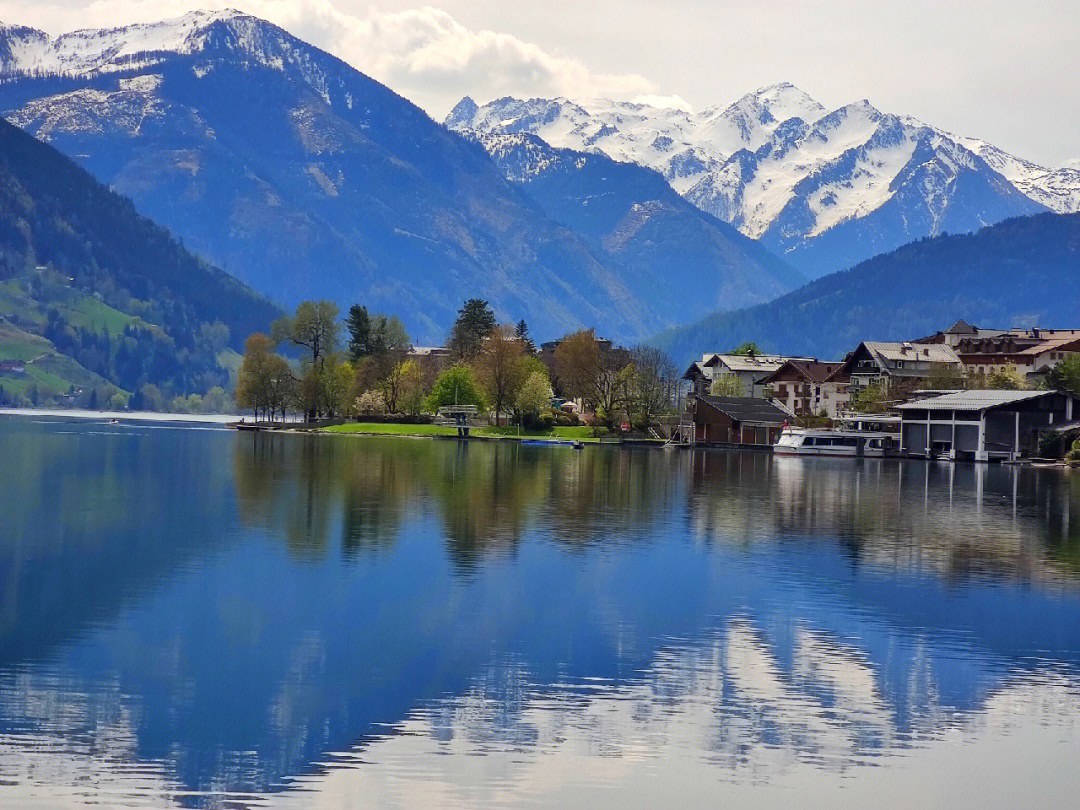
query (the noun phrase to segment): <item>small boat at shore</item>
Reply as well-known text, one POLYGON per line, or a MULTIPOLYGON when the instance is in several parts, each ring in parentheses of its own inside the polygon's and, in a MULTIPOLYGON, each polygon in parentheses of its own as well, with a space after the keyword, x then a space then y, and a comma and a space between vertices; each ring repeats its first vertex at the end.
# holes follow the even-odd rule
POLYGON ((583 443, 579 441, 572 440, 550 439, 523 439, 519 441, 521 445, 533 445, 564 446, 571 447, 574 449, 582 449, 583 443))
POLYGON ((840 420, 839 428, 802 428, 785 426, 773 450, 775 455, 857 457, 881 458, 899 449, 899 435, 898 431, 899 421, 896 417, 870 416, 849 416, 840 420))

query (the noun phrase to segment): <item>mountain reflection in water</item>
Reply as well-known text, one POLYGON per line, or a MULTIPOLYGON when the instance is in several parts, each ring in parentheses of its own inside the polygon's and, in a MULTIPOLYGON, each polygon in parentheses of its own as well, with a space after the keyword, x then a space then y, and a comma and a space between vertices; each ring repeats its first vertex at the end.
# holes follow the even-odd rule
MULTIPOLYGON (((523 447, 506 444, 256 435, 134 426, 0 419, 0 498, 8 515, 0 542, 0 805, 74 806, 91 799, 121 806, 573 805, 653 806, 694 781, 683 807, 709 798, 772 806, 801 787, 837 803, 834 787, 853 800, 877 785, 900 807, 941 796, 898 776, 918 762, 928 775, 956 755, 1000 775, 1018 762, 1011 743, 1036 753, 1044 807, 1080 788, 1080 775, 1050 771, 1057 757, 1080 746, 1080 476, 1055 470, 771 457, 747 453, 523 447)), ((982 801, 1008 807, 1006 789, 982 801)))

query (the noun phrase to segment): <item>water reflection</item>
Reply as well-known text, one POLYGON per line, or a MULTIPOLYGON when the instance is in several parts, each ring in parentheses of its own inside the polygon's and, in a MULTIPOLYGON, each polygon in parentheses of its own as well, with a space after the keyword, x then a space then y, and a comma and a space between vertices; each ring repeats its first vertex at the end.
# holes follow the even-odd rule
MULTIPOLYGON (((701 796, 780 804, 771 790, 815 785, 836 804, 835 778, 868 786, 881 781, 870 762, 893 774, 927 750, 943 762, 957 734, 989 763, 1011 739, 1053 761, 1061 744, 1075 752, 1080 655, 1080 492, 1075 475, 1029 469, 771 458, 749 454, 564 449, 487 444, 110 429, 2 420, 0 449, 22 466, 0 470, 0 492, 11 519, 0 539, 0 801, 17 807, 41 796, 62 807, 107 793, 107 804, 416 806, 575 805, 594 788, 619 806, 650 806, 642 768, 671 793, 693 773, 701 796)), ((1080 787, 1075 775, 1043 781, 1046 799, 1080 787)), ((918 791, 896 792, 898 806, 920 801, 918 791)))

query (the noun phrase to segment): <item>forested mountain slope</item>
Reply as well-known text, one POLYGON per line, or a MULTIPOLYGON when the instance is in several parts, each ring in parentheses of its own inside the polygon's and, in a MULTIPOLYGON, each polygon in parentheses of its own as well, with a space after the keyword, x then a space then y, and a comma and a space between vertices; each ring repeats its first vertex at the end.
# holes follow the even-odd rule
POLYGON ((944 329, 960 318, 982 327, 1043 326, 1053 328, 1076 327, 1080 322, 1080 214, 1044 214, 1009 220, 968 235, 946 235, 925 239, 813 282, 770 303, 733 312, 715 314, 690 325, 663 333, 654 340, 680 360, 689 360, 703 352, 727 350, 745 341, 754 341, 765 351, 839 359, 861 341, 912 339, 944 329))
POLYGON ((104 379, 130 393, 149 382, 173 394, 203 393, 213 385, 228 386, 230 357, 250 332, 267 329, 280 310, 267 299, 188 252, 169 232, 137 213, 131 202, 101 185, 67 157, 4 121, 0 121, 0 323, 0 358, 31 361, 24 376, 0 379, 7 392, 27 393, 35 384, 43 400, 70 387, 104 387, 104 379))

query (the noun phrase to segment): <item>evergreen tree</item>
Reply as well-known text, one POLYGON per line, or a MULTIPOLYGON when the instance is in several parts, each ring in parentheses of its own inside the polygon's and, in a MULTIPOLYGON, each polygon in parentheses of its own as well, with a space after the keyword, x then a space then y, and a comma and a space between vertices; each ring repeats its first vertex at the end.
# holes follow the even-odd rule
POLYGON ((486 300, 476 298, 468 300, 464 303, 452 328, 448 345, 452 353, 460 360, 469 361, 476 357, 479 352, 483 340, 495 328, 496 322, 494 314, 486 300))
POLYGON ((354 362, 373 353, 371 346, 371 319, 366 306, 358 305, 352 305, 349 310, 346 320, 346 327, 349 333, 348 351, 350 359, 354 362))
POLYGON ((520 319, 515 328, 515 336, 523 345, 526 352, 532 354, 536 354, 536 346, 529 333, 529 329, 524 319, 520 319))

